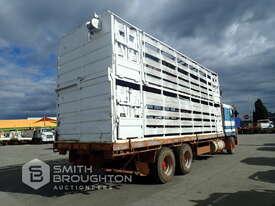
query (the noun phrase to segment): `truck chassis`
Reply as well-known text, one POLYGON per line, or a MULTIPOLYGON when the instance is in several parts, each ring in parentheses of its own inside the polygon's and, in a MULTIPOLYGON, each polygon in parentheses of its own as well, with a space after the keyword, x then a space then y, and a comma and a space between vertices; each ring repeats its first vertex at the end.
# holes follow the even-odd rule
POLYGON ((159 183, 165 183, 171 180, 175 172, 178 174, 185 174, 191 172, 191 164, 194 157, 205 154, 221 152, 225 149, 228 153, 232 154, 238 142, 237 136, 225 136, 221 134, 210 135, 197 134, 167 139, 161 137, 157 138, 153 138, 149 140, 137 141, 130 139, 128 141, 121 143, 80 143, 72 141, 56 141, 54 144, 54 151, 64 155, 69 151, 69 161, 74 164, 91 165, 96 168, 104 169, 108 171, 119 172, 132 173, 140 175, 151 175, 159 183))

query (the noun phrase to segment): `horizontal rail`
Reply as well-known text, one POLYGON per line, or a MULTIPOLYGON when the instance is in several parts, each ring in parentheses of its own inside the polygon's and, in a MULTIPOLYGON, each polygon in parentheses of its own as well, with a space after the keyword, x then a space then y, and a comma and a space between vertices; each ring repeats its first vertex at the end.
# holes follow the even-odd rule
POLYGON ((154 150, 155 148, 163 145, 167 145, 180 144, 186 142, 203 141, 218 138, 224 137, 224 133, 215 133, 211 134, 199 134, 189 135, 178 137, 156 137, 148 138, 145 140, 137 140, 131 139, 121 142, 106 143, 90 142, 81 143, 77 141, 56 141, 54 144, 54 151, 59 153, 64 154, 68 151, 73 150, 79 150, 85 153, 89 153, 97 151, 107 152, 112 153, 112 156, 119 156, 120 153, 134 154, 140 152, 145 152, 150 150, 154 150))

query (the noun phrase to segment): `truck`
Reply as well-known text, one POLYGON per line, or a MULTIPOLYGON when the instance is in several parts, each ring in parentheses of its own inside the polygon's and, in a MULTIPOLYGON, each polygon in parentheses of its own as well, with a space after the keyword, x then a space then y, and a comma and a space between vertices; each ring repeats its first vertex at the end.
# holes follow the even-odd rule
POLYGON ((242 125, 242 127, 238 128, 238 132, 241 134, 249 134, 266 133, 274 133, 275 131, 274 124, 272 123, 274 122, 269 119, 259 119, 261 120, 257 120, 256 123, 253 124, 252 122, 247 123, 242 125))
POLYGON ((11 139, 10 134, 9 132, 5 131, 1 131, 0 136, 0 144, 5 145, 9 143, 11 139))
POLYGON ((32 130, 13 130, 9 131, 6 131, 1 133, 0 136, 0 143, 4 145, 7 144, 17 144, 28 143, 32 142, 33 134, 32 130))
POLYGON ((36 128, 34 131, 32 140, 34 144, 35 143, 51 143, 55 141, 55 133, 53 129, 51 128, 36 128))
POLYGON ((230 154, 234 153, 238 141, 234 118, 235 110, 233 106, 225 104, 221 101, 220 87, 218 74, 193 60, 187 56, 129 23, 111 11, 107 11, 99 15, 95 14, 91 19, 63 38, 60 43, 58 60, 57 93, 57 133, 53 151, 63 155, 69 153, 69 161, 74 164, 87 165, 115 172, 130 172, 141 175, 151 176, 159 183, 169 182, 175 174, 185 174, 190 172, 192 161, 196 156, 210 153, 214 154, 219 152, 226 151, 230 154))
POLYGON ((260 129, 269 129, 274 128, 273 122, 271 120, 267 119, 260 119, 262 120, 258 120, 257 123, 257 127, 260 129))

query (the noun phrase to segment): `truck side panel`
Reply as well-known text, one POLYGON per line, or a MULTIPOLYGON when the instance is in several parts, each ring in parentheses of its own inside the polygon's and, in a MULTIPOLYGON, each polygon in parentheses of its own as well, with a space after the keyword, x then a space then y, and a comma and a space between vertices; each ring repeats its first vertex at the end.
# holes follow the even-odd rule
POLYGON ((112 46, 110 20, 110 16, 103 16, 102 19, 104 22, 102 30, 100 34, 90 35, 87 31, 86 24, 81 25, 78 29, 65 37, 62 41, 60 47, 58 66, 57 104, 58 116, 58 140, 74 140, 82 142, 112 142, 111 96, 111 87, 109 79, 109 72, 108 68, 112 66, 112 46))
POLYGON ((129 138, 135 138, 140 139, 144 138, 163 137, 170 138, 185 135, 210 133, 208 134, 223 133, 222 119, 220 99, 219 82, 217 74, 205 68, 169 46, 134 27, 116 15, 111 14, 113 17, 112 25, 114 62, 114 78, 116 78, 114 108, 117 124, 117 141, 129 138))
POLYGON ((157 138, 176 138, 188 135, 195 135, 212 134, 213 138, 217 134, 223 134, 219 81, 218 75, 162 42, 128 23, 124 20, 109 11, 100 17, 102 24, 102 29, 91 33, 84 24, 63 39, 60 46, 58 69, 57 101, 58 105, 58 138, 65 141, 122 143, 131 139, 141 140, 157 138))

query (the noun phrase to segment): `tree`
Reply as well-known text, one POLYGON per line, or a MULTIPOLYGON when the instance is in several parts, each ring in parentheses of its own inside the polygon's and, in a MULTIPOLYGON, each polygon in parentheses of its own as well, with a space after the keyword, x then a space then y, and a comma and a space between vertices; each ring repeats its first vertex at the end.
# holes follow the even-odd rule
POLYGON ((261 99, 257 99, 257 101, 255 103, 255 111, 253 113, 253 122, 256 123, 257 123, 258 120, 263 119, 268 119, 268 111, 267 109, 262 102, 261 99))

